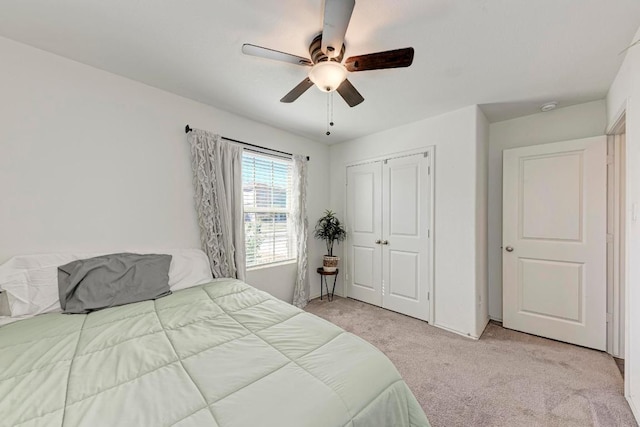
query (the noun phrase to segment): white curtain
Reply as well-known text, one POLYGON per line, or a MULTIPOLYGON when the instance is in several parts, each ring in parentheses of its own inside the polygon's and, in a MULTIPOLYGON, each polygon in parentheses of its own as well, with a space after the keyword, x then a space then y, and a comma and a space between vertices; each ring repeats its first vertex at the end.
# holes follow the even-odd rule
POLYGON ((307 186, 307 166, 308 162, 306 156, 293 155, 293 198, 292 202, 293 208, 293 219, 295 231, 297 248, 297 272, 296 281, 294 289, 293 303, 296 307, 303 308, 308 304, 308 268, 307 245, 308 231, 307 208, 307 198, 306 194, 307 186))
POLYGON ((196 206, 199 223, 202 248, 209 257, 212 271, 214 277, 233 277, 245 280, 245 262, 244 229, 242 195, 242 147, 224 140, 220 136, 206 131, 194 129, 187 135, 191 146, 196 206))

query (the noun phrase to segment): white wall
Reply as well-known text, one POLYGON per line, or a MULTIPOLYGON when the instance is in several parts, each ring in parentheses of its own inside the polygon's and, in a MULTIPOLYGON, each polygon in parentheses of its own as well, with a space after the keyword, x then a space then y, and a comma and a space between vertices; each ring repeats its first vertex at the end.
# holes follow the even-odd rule
POLYGON ((488 209, 488 162, 490 139, 490 124, 481 109, 476 108, 476 144, 477 148, 476 169, 476 271, 476 336, 480 336, 489 320, 488 303, 488 209))
MULTIPOLYGON (((607 96, 607 106, 608 128, 612 127, 618 119, 621 112, 626 110, 626 232, 626 313, 627 317, 625 341, 626 345, 625 368, 625 393, 637 419, 640 420, 640 309, 640 263, 636 260, 640 259, 640 222, 631 215, 634 206, 640 205, 640 46, 636 46, 628 51, 624 62, 607 96)), ((640 39, 640 28, 633 39, 633 41, 640 39)))
MULTIPOLYGON (((186 248, 199 246, 199 234, 194 206, 189 148, 184 131, 185 124, 217 132, 225 136, 285 151, 309 155, 309 220, 314 223, 329 203, 325 182, 329 163, 329 150, 327 146, 181 97, 161 90, 5 39, 0 37, 0 199, 0 263, 17 254, 65 251, 119 250, 129 247, 186 248)), ((295 271, 290 265, 250 272, 247 281, 286 300, 291 300, 295 271)), ((310 266, 321 262, 323 246, 310 238, 310 266)))
MULTIPOLYGON (((331 146, 331 208, 336 211, 340 218, 344 218, 345 186, 345 169, 347 164, 399 152, 435 145, 435 230, 434 234, 435 252, 435 324, 470 336, 477 336, 476 319, 476 214, 476 132, 477 106, 471 106, 450 113, 416 122, 336 145, 331 146)), ((342 280, 340 280, 340 293, 343 293, 342 280)))
POLYGON ((489 207, 488 252, 489 284, 489 314, 492 319, 501 320, 502 316, 502 161, 502 153, 504 149, 596 136, 605 134, 606 120, 606 102, 602 100, 558 109, 547 113, 542 113, 490 124, 489 175, 489 190, 488 197, 489 207))

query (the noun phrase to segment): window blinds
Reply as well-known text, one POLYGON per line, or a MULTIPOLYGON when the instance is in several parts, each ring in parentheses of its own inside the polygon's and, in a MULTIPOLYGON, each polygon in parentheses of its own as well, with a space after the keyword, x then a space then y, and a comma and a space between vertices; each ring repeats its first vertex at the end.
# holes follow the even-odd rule
POLYGON ((243 154, 242 172, 246 255, 246 265, 249 267, 279 262, 295 258, 295 250, 291 209, 293 161, 245 150, 243 154))

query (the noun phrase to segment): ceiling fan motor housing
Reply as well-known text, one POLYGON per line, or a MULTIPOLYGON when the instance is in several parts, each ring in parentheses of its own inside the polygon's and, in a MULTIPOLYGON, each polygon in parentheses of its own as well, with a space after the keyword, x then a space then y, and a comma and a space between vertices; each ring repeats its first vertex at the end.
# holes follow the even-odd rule
POLYGON ((314 64, 325 61, 329 60, 341 63, 345 52, 345 47, 343 43, 339 54, 334 58, 329 59, 325 53, 321 51, 322 37, 322 32, 313 39, 309 47, 309 51, 311 59, 314 64))

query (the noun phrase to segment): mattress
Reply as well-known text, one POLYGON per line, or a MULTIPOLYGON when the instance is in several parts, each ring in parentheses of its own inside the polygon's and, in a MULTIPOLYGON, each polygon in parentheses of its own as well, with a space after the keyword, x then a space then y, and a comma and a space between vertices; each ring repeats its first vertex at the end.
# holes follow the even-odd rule
POLYGON ((391 362, 372 345, 332 324, 283 302, 240 281, 221 278, 208 284, 182 290, 161 299, 106 309, 85 315, 45 314, 0 327, 0 426, 215 426, 219 427, 254 426, 295 427, 368 426, 429 426, 425 414, 391 362))

